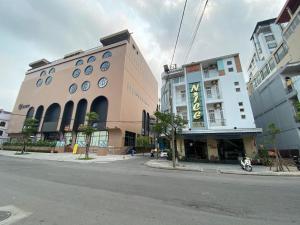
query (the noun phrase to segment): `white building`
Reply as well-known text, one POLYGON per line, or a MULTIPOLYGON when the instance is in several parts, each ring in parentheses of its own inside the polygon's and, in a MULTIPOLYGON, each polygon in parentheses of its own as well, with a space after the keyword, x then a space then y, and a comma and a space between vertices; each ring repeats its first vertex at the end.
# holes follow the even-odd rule
POLYGON ((0 145, 1 145, 8 140, 8 136, 7 132, 8 126, 10 119, 11 113, 3 110, 4 109, 0 109, 0 145))
POLYGON ((188 124, 182 133, 182 138, 178 140, 177 146, 180 156, 193 160, 237 160, 239 156, 246 154, 251 155, 256 152, 256 148, 254 139, 257 133, 261 132, 261 129, 256 129, 241 66, 238 54, 224 56, 183 65, 181 68, 169 70, 165 65, 165 71, 162 75, 163 87, 162 86, 161 110, 165 112, 170 111, 169 92, 172 96, 173 108, 174 113, 188 120, 188 124), (169 90, 169 82, 171 82, 171 90, 169 90))
POLYGON ((257 23, 250 39, 253 48, 250 60, 248 67, 248 73, 250 79, 263 67, 274 51, 280 44, 282 41, 282 28, 281 24, 275 24, 276 18, 272 18, 274 19, 270 19, 258 22, 257 23))

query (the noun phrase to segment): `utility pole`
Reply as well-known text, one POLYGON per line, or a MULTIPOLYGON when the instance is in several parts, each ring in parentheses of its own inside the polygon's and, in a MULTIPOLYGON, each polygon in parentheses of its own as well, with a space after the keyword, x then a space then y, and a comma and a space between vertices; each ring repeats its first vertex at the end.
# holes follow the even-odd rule
POLYGON ((174 121, 173 110, 172 97, 172 93, 171 89, 172 87, 170 79, 169 81, 169 103, 170 107, 171 121, 171 133, 172 137, 171 144, 172 154, 172 158, 173 168, 177 167, 176 166, 176 159, 175 150, 174 139, 175 141, 174 132, 174 125, 173 127, 174 121))

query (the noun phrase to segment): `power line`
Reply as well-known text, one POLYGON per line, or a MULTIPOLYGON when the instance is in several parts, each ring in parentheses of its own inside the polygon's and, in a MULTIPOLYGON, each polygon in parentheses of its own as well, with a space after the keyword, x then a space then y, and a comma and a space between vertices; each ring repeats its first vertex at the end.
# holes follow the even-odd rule
POLYGON ((174 50, 173 52, 171 61, 170 66, 172 65, 176 50, 179 37, 181 29, 184 16, 187 3, 187 0, 185 0, 185 2, 181 18, 179 28, 177 35, 176 41, 175 43, 174 50))
POLYGON ((185 57, 184 63, 186 63, 186 61, 187 61, 191 50, 195 40, 199 28, 204 15, 205 10, 207 6, 208 0, 206 0, 204 7, 198 21, 193 34, 192 39, 189 46, 187 53, 185 57))

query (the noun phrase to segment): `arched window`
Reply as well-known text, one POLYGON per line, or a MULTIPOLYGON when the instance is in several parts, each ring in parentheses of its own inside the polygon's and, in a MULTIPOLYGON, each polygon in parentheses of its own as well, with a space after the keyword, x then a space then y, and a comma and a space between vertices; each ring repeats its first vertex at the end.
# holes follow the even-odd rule
POLYGON ((37 120, 37 128, 39 128, 40 122, 41 122, 44 110, 44 108, 42 105, 38 107, 35 115, 35 119, 37 120))
POLYGON ((62 119, 60 129, 62 131, 66 131, 70 129, 70 125, 72 120, 72 116, 74 105, 73 101, 68 101, 65 105, 62 119))
POLYGON ((78 102, 77 106, 75 118, 73 128, 74 131, 78 131, 78 129, 80 125, 84 125, 86 113, 87 105, 87 101, 86 99, 82 99, 78 102))
POLYGON ((33 118, 34 112, 34 107, 30 107, 28 111, 27 110, 26 119, 31 118, 33 118))
POLYGON ((150 131, 150 117, 149 113, 147 113, 146 120, 146 135, 149 135, 150 131))
POLYGON ((57 103, 52 103, 47 109, 45 113, 44 121, 43 123, 42 132, 55 132, 57 131, 57 127, 59 119, 61 108, 59 104, 57 103))
POLYGON ((145 135, 146 133, 146 112, 144 109, 142 112, 142 135, 145 135))
POLYGON ((108 109, 108 102, 107 98, 103 96, 98 96, 100 97, 95 98, 92 103, 90 111, 92 112, 96 112, 98 114, 99 118, 97 124, 97 128, 100 130, 106 129, 106 124, 108 109))

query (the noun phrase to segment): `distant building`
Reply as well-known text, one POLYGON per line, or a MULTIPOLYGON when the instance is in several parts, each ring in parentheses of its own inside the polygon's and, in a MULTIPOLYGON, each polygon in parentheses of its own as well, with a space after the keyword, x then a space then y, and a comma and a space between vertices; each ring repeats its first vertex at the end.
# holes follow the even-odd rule
POLYGON ((172 111, 177 115, 181 115, 184 119, 188 120, 188 124, 182 133, 181 138, 177 142, 177 146, 180 156, 184 157, 188 160, 208 160, 235 161, 241 156, 247 154, 251 156, 256 152, 255 137, 257 133, 262 132, 255 125, 241 66, 238 53, 230 55, 209 59, 184 65, 180 68, 171 68, 169 71, 166 66, 165 71, 162 75, 161 110, 164 112, 170 111, 169 93, 172 97, 173 107, 172 111), (169 88, 169 82, 171 82, 171 91, 169 88))
POLYGON ((84 51, 80 50, 66 55, 61 59, 50 62, 44 59, 31 63, 31 68, 27 71, 14 107, 9 134, 11 138, 19 138, 25 118, 36 118, 39 123, 37 139, 65 141, 68 145, 71 141, 74 144, 85 145, 85 137, 79 128, 86 123, 85 118, 87 112, 96 112, 99 116, 99 120, 93 125, 98 130, 92 135, 91 146, 95 151, 105 149, 115 153, 124 153, 128 146, 135 146, 136 135, 149 135, 150 116, 156 110, 158 99, 158 84, 140 50, 128 30, 125 30, 100 39, 103 46, 84 51))
MULTIPOLYGON (((269 124, 274 123, 281 131, 277 139, 276 147, 282 150, 282 154, 288 155, 293 154, 298 154, 300 147, 300 122, 296 115, 298 112, 295 106, 299 102, 300 96, 300 37, 300 1, 296 0, 287 0, 275 22, 279 27, 283 27, 281 41, 278 45, 258 68, 255 74, 249 74, 248 90, 256 124, 258 127, 262 127, 264 132, 257 137, 257 141, 258 145, 263 145, 270 149, 274 147, 270 144, 270 136, 267 131, 269 124)), ((270 32, 263 35, 272 35, 270 32)))
POLYGON ((7 129, 8 131, 9 122, 11 117, 11 113, 3 110, 4 109, 0 109, 0 145, 1 145, 9 139, 8 136, 7 129))

